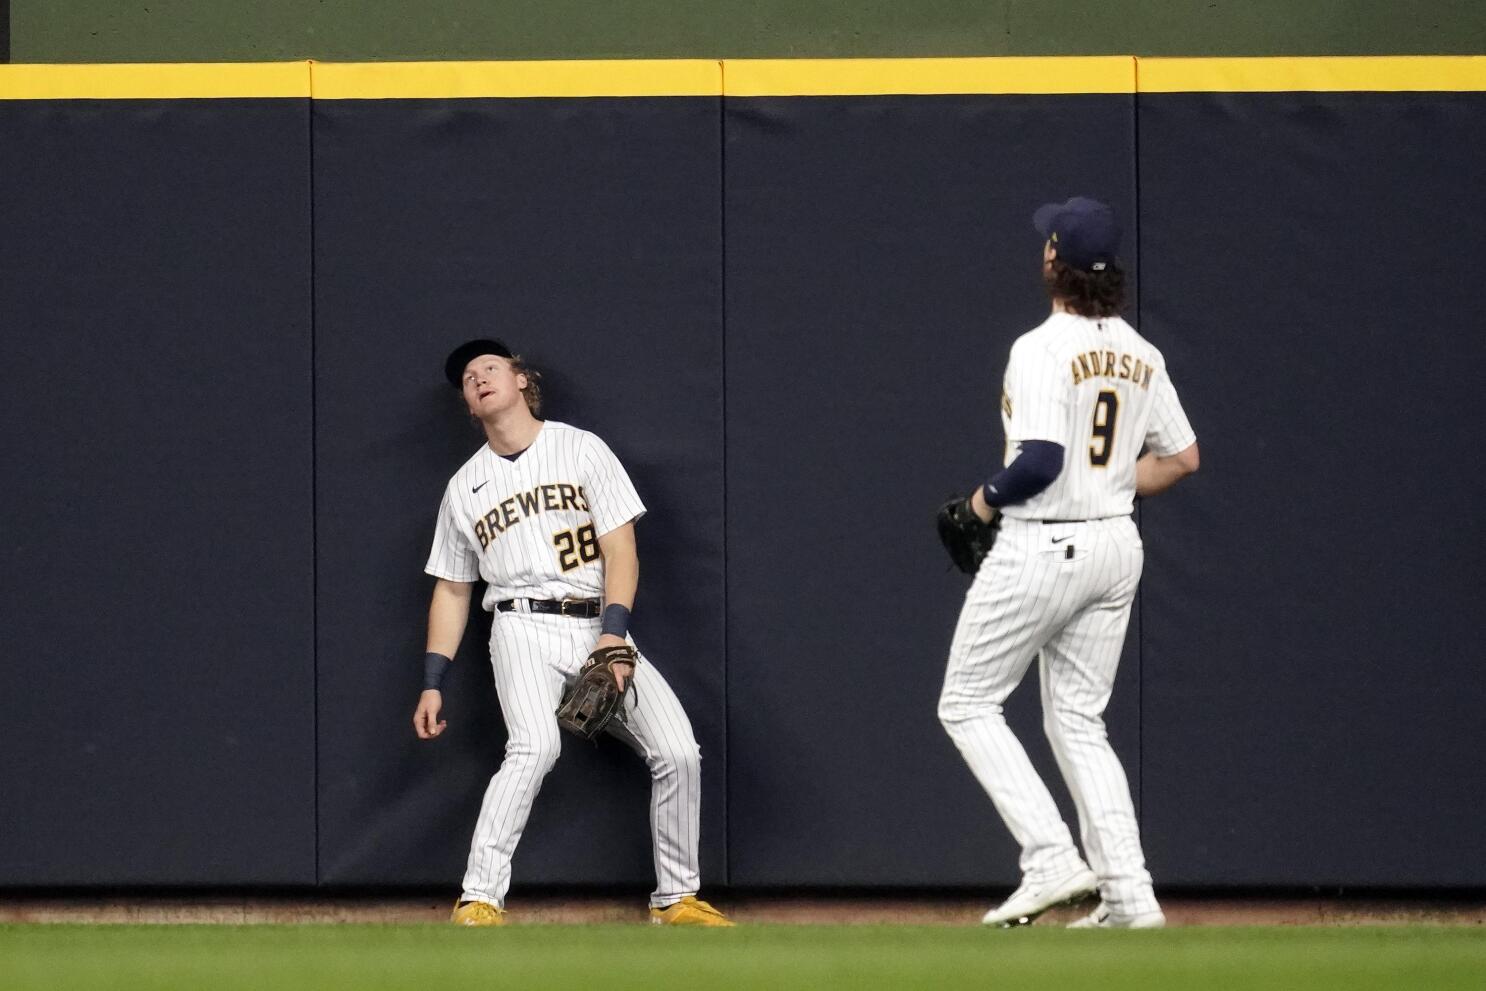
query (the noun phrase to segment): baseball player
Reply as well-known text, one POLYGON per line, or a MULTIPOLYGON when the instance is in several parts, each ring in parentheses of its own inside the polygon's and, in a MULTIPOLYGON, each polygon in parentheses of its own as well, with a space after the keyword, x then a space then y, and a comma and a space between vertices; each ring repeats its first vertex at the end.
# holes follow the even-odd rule
POLYGON ((1022 883, 1004 903, 984 914, 986 925, 1026 925, 1050 907, 1099 892, 1102 901, 1093 913, 1071 924, 1079 928, 1154 928, 1165 924, 1145 863, 1126 776, 1106 737, 1103 714, 1109 700, 1143 560, 1142 539, 1131 517, 1134 497, 1159 494, 1198 468, 1198 445, 1159 352, 1118 315, 1123 305, 1123 276, 1116 260, 1121 231, 1109 206, 1080 197, 1037 209, 1033 223, 1044 239, 1043 278, 1053 304, 1049 318, 1014 342, 1006 370, 1001 406, 1007 446, 1003 469, 954 508, 976 527, 1000 526, 967 594, 956 628, 938 709, 939 718, 1021 847, 1022 883), (1087 865, 1045 786, 1003 717, 1003 705, 1036 657, 1039 663, 1045 730, 1077 809, 1087 865))
MULTIPOLYGON (((484 608, 494 613, 489 652, 508 739, 501 766, 489 783, 474 832, 462 892, 451 921, 468 926, 503 925, 513 855, 542 782, 560 754, 561 740, 555 712, 587 656, 598 648, 634 646, 627 629, 639 577, 634 524, 646 512, 624 468, 598 436, 562 423, 540 419, 539 375, 498 340, 474 340, 457 347, 446 360, 445 374, 484 429, 486 443, 452 476, 444 494, 426 572, 437 578, 429 614, 424 688, 412 720, 419 739, 432 740, 443 732, 441 683, 464 633, 473 584, 485 580, 484 608)), ((629 744, 645 759, 652 778, 651 819, 657 886, 650 899, 650 918, 655 924, 731 926, 721 912, 696 897, 699 886, 700 752, 688 719, 675 693, 652 663, 636 652, 633 665, 616 665, 624 706, 605 731, 629 744)))

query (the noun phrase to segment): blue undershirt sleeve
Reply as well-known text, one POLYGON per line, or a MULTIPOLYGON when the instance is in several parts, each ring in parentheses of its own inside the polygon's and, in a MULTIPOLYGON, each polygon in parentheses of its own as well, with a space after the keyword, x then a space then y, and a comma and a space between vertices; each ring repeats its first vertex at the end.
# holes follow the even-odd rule
POLYGON ((1023 502, 1042 492, 1056 480, 1063 466, 1064 448, 1058 443, 1041 440, 1020 441, 1018 456, 983 486, 983 496, 989 505, 997 507, 1023 502))

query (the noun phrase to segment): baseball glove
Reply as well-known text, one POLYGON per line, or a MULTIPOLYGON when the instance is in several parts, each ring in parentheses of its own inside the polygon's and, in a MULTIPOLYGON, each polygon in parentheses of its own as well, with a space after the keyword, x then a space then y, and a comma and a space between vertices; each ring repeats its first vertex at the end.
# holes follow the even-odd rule
POLYGON ((555 712, 560 727, 586 740, 593 740, 621 710, 626 692, 631 684, 637 657, 635 650, 627 645, 598 648, 587 658, 571 691, 555 712), (613 669, 616 664, 629 664, 632 670, 621 688, 613 669))
POLYGON ((990 523, 982 522, 972 509, 968 498, 949 500, 938 511, 936 519, 938 534, 955 567, 965 574, 975 574, 994 544, 1000 526, 1000 512, 994 508, 990 523))

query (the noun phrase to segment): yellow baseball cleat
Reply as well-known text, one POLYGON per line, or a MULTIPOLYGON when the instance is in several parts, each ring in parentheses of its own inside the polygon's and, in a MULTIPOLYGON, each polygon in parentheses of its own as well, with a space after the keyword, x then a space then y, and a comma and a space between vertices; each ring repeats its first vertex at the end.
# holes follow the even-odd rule
POLYGON ((721 927, 731 927, 735 924, 727 919, 722 913, 707 902, 692 896, 688 896, 675 903, 664 908, 651 907, 650 912, 651 923, 658 925, 671 925, 721 927))
POLYGON ((451 916, 451 923, 463 926, 501 926, 506 924, 505 913, 503 909, 482 901, 457 902, 451 916))

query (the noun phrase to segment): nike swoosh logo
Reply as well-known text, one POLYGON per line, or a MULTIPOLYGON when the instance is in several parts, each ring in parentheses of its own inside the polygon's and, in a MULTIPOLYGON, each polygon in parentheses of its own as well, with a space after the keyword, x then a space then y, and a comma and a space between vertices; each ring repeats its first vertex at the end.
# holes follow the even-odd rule
POLYGON ((1054 544, 1058 544, 1062 542, 1067 540, 1072 539, 1072 535, 1070 535, 1060 538, 1054 538, 1050 541, 1054 544))
POLYGON ((472 488, 472 493, 476 493, 483 487, 488 483, 489 479, 477 485, 472 488))

